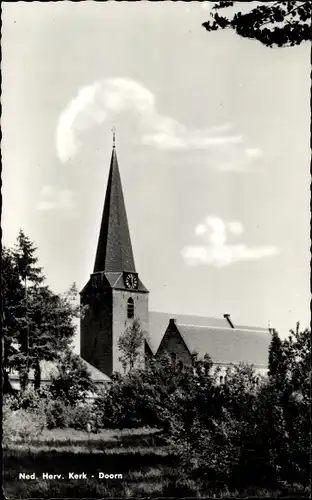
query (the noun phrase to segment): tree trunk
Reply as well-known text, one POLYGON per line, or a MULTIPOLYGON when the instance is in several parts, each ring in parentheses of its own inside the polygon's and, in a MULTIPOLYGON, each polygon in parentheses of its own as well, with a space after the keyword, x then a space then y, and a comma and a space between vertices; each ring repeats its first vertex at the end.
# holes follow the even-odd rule
POLYGON ((41 384, 41 369, 39 360, 37 360, 35 361, 34 372, 34 387, 35 389, 39 389, 41 384))
POLYGON ((39 389, 41 384, 41 370, 40 363, 38 359, 37 358, 35 362, 34 373, 34 387, 35 389, 39 389))
POLYGON ((25 391, 28 385, 29 379, 28 367, 23 367, 20 371, 19 375, 20 383, 20 387, 22 391, 25 391))

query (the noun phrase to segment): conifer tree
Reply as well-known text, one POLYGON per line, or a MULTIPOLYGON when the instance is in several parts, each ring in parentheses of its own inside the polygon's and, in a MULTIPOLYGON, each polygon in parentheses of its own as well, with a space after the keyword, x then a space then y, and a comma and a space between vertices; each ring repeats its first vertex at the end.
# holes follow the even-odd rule
POLYGON ((299 322, 298 322, 295 329, 290 331, 288 338, 283 341, 283 345, 289 373, 291 374, 290 381, 293 390, 295 391, 299 388, 308 399, 309 399, 311 383, 311 331, 307 328, 301 331, 299 322))
POLYGON ((55 361, 65 349, 69 347, 76 330, 73 320, 78 314, 78 307, 72 302, 78 292, 74 284, 65 295, 56 295, 46 286, 37 286, 32 288, 29 298, 29 327, 30 331, 29 340, 29 367, 34 368, 35 378, 35 388, 39 388, 41 381, 41 372, 40 361, 55 361))
POLYGON ((25 234, 22 230, 20 230, 17 238, 17 242, 14 248, 13 253, 19 274, 21 280, 25 283, 30 282, 30 284, 41 284, 45 279, 42 267, 37 266, 38 258, 35 254, 37 250, 33 243, 25 234))
POLYGON ((1 259, 1 284, 2 326, 3 330, 2 341, 2 373, 4 382, 3 389, 4 393, 13 392, 12 388, 9 381, 9 371, 15 368, 14 357, 17 351, 18 335, 21 322, 24 312, 24 290, 21 284, 19 276, 12 251, 9 248, 3 247, 1 259))
POLYGON ((5 249, 2 258, 3 276, 2 280, 5 334, 3 340, 3 346, 5 373, 11 368, 18 369, 21 387, 23 390, 27 387, 29 379, 29 369, 35 369, 35 387, 40 388, 41 374, 40 361, 55 361, 62 351, 69 346, 76 330, 73 320, 79 313, 79 307, 74 303, 78 293, 75 284, 63 295, 54 294, 44 283, 45 278, 42 268, 38 266, 38 259, 35 253, 37 249, 24 232, 20 231, 14 249, 5 249))
POLYGON ((269 349, 269 358, 268 362, 269 366, 269 370, 268 373, 270 377, 276 376, 281 373, 284 362, 283 344, 276 330, 274 328, 272 331, 272 337, 269 349))
POLYGON ((299 322, 294 330, 290 330, 289 337, 281 341, 276 332, 272 338, 269 361, 270 371, 272 375, 268 385, 265 390, 267 394, 270 408, 280 412, 274 427, 276 434, 276 446, 279 450, 280 459, 287 461, 289 472, 293 476, 293 480, 308 481, 311 469, 310 458, 311 426, 310 420, 311 376, 311 331, 306 329, 301 332, 299 322), (284 443, 284 453, 282 449, 282 443, 284 443))
POLYGON ((16 268, 20 278, 21 284, 24 288, 24 315, 19 328, 19 341, 20 347, 18 359, 21 389, 25 389, 28 383, 30 365, 29 362, 29 295, 33 286, 39 285, 43 282, 45 278, 43 274, 42 268, 37 266, 38 259, 35 254, 37 249, 31 241, 22 230, 20 230, 17 238, 17 242, 13 250, 13 254, 16 268))

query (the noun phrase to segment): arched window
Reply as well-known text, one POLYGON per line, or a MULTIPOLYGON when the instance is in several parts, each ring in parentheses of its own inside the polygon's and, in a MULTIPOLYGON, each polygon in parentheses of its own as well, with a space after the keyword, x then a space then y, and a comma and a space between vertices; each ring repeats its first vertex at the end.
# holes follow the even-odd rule
POLYGON ((220 382, 221 385, 223 382, 223 376, 220 376, 220 380, 219 378, 220 382))
POLYGON ((129 319, 133 318, 134 316, 134 302, 132 298, 131 297, 128 299, 127 306, 127 315, 129 319))
POLYGON ((97 337, 95 337, 93 343, 94 344, 94 348, 96 348, 97 344, 97 337))

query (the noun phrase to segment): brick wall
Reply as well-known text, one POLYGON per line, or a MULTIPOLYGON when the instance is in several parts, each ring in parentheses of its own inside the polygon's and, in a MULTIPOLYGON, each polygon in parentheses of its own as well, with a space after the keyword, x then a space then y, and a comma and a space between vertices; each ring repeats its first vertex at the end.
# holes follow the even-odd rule
MULTIPOLYGON (((81 346, 81 357, 110 377, 113 371, 121 371, 122 367, 119 358, 121 354, 117 345, 119 337, 124 332, 126 328, 132 324, 133 319, 128 319, 127 314, 128 299, 132 297, 134 304, 134 317, 137 317, 140 321, 142 329, 148 332, 149 327, 148 306, 148 294, 143 293, 119 290, 107 290, 95 294, 85 295, 81 297, 81 305, 88 305, 88 309, 81 320, 81 338, 80 342, 81 346)), ((141 366, 144 367, 144 343, 141 349, 141 366)))
POLYGON ((84 303, 89 304, 89 309, 81 321, 81 357, 101 371, 109 376, 112 371, 112 292, 109 290, 96 295, 84 298, 84 303))

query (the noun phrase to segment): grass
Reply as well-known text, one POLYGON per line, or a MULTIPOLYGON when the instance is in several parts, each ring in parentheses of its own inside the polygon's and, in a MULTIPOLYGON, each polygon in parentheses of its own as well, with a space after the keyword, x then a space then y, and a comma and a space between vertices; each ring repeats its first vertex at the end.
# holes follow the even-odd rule
POLYGON ((163 487, 172 473, 169 469, 175 470, 172 465, 174 459, 169 453, 157 431, 152 429, 126 430, 106 430, 96 434, 90 434, 69 429, 58 429, 51 431, 45 430, 42 434, 29 442, 21 439, 7 444, 4 448, 4 490, 7 498, 40 498, 89 497, 96 498, 139 495, 139 493, 160 495, 163 487), (122 474, 122 479, 99 479, 98 472, 122 474), (18 472, 36 473, 36 479, 24 480, 18 478, 18 472), (41 479, 44 472, 52 474, 57 473, 61 474, 65 479, 41 479), (68 472, 87 474, 88 479, 68 479, 68 472))
MULTIPOLYGON (((97 498, 182 497, 216 497, 215 490, 205 490, 200 482, 179 477, 176 458, 170 453, 160 433, 156 430, 143 428, 132 430, 107 430, 94 434, 68 429, 45 430, 42 434, 29 442, 21 439, 4 445, 4 491, 6 498, 13 499, 40 498, 97 498), (99 479, 98 472, 122 474, 122 479, 99 479), (36 479, 23 480, 18 478, 18 472, 36 473, 36 479), (61 474, 65 479, 41 479, 44 472, 61 474), (68 472, 87 474, 87 479, 68 479, 68 472)), ((254 489, 243 492, 218 491, 217 497, 278 497, 282 495, 308 497, 310 492, 298 486, 290 491, 274 491, 254 489)))

